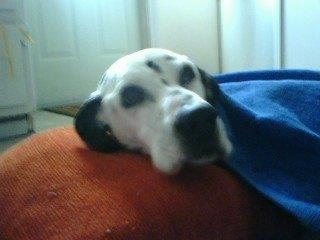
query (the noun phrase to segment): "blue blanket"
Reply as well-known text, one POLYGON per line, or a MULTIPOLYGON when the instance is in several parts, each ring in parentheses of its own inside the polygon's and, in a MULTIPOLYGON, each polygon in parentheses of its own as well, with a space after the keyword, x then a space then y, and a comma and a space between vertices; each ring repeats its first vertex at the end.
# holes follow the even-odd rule
POLYGON ((244 177, 246 181, 269 198, 298 218, 306 227, 315 232, 320 232, 320 72, 301 70, 280 70, 274 71, 247 72, 217 75, 213 76, 220 84, 223 93, 221 97, 221 107, 223 121, 227 122, 228 132, 233 143, 234 149, 229 164, 234 170, 244 177))

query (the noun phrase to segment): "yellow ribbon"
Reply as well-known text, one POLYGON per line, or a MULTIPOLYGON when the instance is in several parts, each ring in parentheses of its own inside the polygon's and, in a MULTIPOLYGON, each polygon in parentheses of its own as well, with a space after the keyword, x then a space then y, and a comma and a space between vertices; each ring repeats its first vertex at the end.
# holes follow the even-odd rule
MULTIPOLYGON (((11 79, 14 79, 14 60, 12 56, 9 42, 5 25, 2 23, 0 23, 0 36, 3 43, 3 52, 4 56, 8 63, 8 74, 11 79)), ((21 26, 18 29, 23 37, 24 38, 20 40, 25 44, 29 43, 30 44, 34 44, 35 42, 31 35, 26 29, 21 26)))
POLYGON ((23 27, 19 27, 19 30, 22 35, 23 35, 25 42, 29 43, 30 44, 34 44, 35 42, 35 41, 32 37, 30 33, 24 28, 23 27))
POLYGON ((3 45, 3 52, 4 56, 8 63, 8 74, 11 79, 15 78, 14 77, 14 65, 12 56, 10 48, 10 46, 6 32, 6 28, 5 28, 4 24, 0 23, 0 34, 2 39, 3 45))

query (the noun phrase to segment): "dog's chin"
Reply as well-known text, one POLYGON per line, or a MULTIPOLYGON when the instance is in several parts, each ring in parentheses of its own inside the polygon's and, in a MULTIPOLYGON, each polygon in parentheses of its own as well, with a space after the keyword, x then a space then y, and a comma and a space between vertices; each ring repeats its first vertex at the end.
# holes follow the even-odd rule
POLYGON ((187 166, 202 167, 210 164, 218 160, 222 160, 222 157, 215 153, 206 156, 198 157, 200 158, 188 157, 184 156, 184 157, 174 159, 169 157, 164 156, 159 158, 155 157, 152 158, 154 167, 161 172, 162 172, 169 175, 176 175, 181 171, 183 167, 187 166))
POLYGON ((202 166, 204 166, 212 163, 218 160, 219 160, 219 158, 217 154, 209 154, 211 155, 200 157, 201 158, 186 157, 180 160, 180 163, 181 161, 183 165, 202 166))
POLYGON ((202 167, 213 163, 219 161, 224 161, 228 160, 232 150, 232 144, 228 141, 226 145, 221 146, 214 151, 211 152, 199 157, 195 157, 189 154, 184 153, 180 149, 176 149, 175 154, 167 154, 162 151, 160 155, 158 154, 151 154, 154 167, 160 171, 169 175, 175 175, 179 173, 183 167, 187 166, 198 167, 202 167))
POLYGON ((166 174, 169 175, 177 175, 181 170, 184 165, 183 162, 178 159, 174 161, 153 161, 153 164, 155 168, 161 172, 166 174))

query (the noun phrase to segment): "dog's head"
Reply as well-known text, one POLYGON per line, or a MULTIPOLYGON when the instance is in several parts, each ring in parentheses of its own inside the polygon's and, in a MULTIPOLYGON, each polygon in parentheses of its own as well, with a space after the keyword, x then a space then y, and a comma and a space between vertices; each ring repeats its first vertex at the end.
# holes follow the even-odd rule
POLYGON ((171 174, 177 173, 184 164, 203 164, 219 159, 226 159, 231 151, 231 144, 226 135, 224 125, 218 115, 217 106, 219 91, 219 86, 210 76, 200 69, 186 57, 163 49, 146 49, 124 57, 115 62, 104 74, 95 92, 91 94, 91 98, 80 109, 75 119, 75 124, 77 132, 90 148, 98 151, 111 152, 118 151, 125 148, 140 151, 151 155, 154 166, 161 171, 171 174))

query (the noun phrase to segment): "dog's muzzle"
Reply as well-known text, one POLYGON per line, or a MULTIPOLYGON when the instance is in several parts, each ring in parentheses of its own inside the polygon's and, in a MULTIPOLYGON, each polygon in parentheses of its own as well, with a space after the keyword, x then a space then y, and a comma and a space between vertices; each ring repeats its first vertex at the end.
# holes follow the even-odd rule
POLYGON ((195 161, 204 157, 210 157, 217 149, 217 140, 215 136, 217 131, 216 122, 218 114, 216 109, 212 106, 208 104, 204 104, 200 106, 190 110, 183 110, 179 112, 174 123, 174 129, 184 151, 186 156, 187 161, 195 161))

